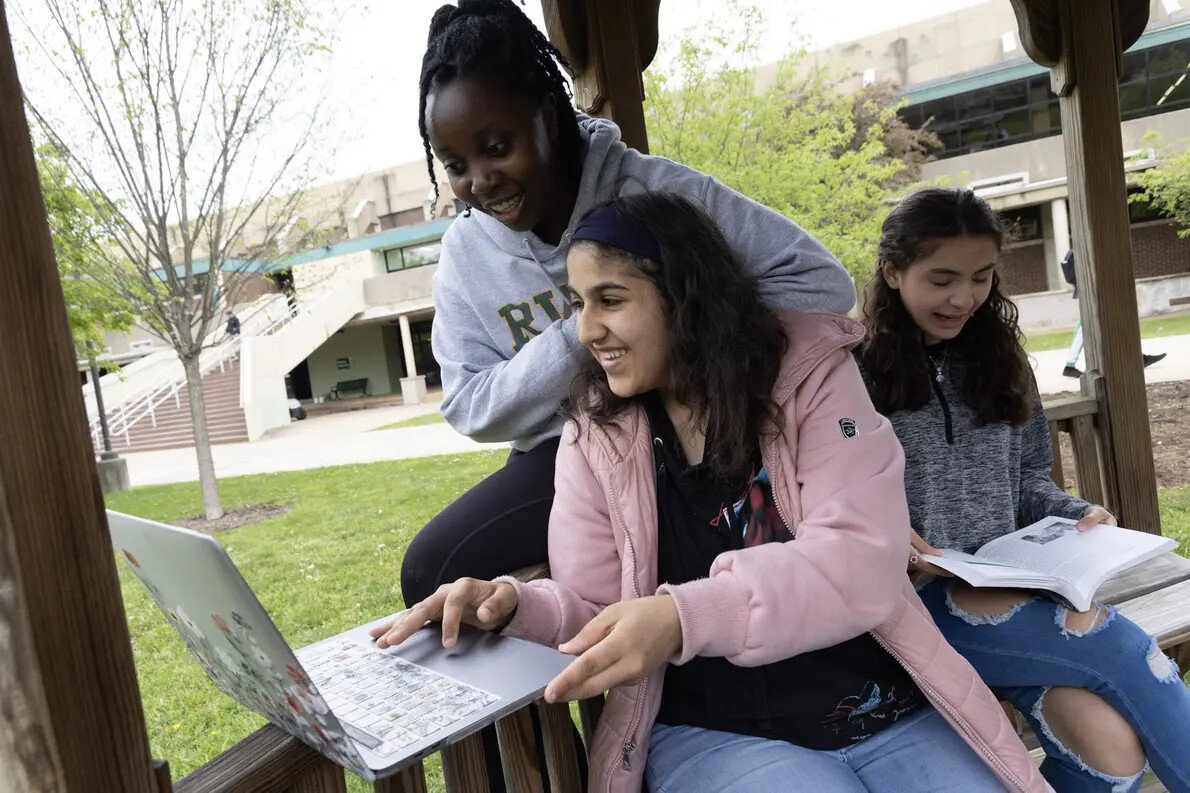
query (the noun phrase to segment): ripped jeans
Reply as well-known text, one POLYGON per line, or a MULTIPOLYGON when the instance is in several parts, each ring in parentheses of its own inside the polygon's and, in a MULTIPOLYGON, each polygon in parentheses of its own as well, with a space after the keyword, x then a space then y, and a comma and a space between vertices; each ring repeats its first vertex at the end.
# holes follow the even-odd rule
POLYGON ((1066 627, 1066 609, 1043 597, 1025 601, 1004 615, 986 616, 964 613, 950 598, 951 580, 939 578, 922 588, 918 593, 946 639, 975 669, 998 697, 1010 701, 1029 720, 1047 755, 1040 771, 1058 793, 1128 793, 1139 789, 1142 773, 1131 777, 1113 777, 1090 768, 1059 742, 1045 722, 1042 704, 1050 687, 1084 688, 1096 694, 1119 712, 1136 732, 1147 755, 1149 765, 1171 793, 1190 793, 1190 690, 1182 681, 1174 664, 1140 628, 1110 608, 1106 619, 1082 635, 1066 627))

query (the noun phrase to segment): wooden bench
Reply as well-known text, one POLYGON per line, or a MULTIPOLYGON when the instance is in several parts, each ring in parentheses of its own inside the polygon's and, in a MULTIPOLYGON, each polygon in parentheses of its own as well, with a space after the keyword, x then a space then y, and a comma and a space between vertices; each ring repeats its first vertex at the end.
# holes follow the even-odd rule
POLYGON ((345 393, 360 392, 361 396, 365 397, 369 396, 367 387, 368 383, 368 378, 362 378, 337 382, 330 392, 330 399, 335 400, 341 399, 345 393))

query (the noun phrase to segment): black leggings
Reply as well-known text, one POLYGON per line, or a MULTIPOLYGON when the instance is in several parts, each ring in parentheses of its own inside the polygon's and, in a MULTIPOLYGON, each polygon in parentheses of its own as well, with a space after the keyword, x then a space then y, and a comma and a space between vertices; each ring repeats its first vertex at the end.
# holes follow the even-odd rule
MULTIPOLYGON (((417 534, 406 551, 401 572, 401 592, 408 607, 431 595, 441 585, 465 576, 487 580, 547 560, 548 522, 554 496, 554 468, 559 439, 553 438, 526 452, 512 452, 505 465, 446 507, 417 534)), ((500 793, 505 790, 495 729, 489 726, 481 731, 491 792, 500 793)), ((536 709, 530 711, 539 748, 542 744, 536 709)), ((579 758, 586 759, 578 732, 574 732, 579 758)), ((587 770, 583 761, 582 774, 585 790, 587 770)), ((549 791, 549 780, 544 778, 544 790, 549 791)))
POLYGON ((446 507, 417 534, 406 551, 401 569, 401 592, 406 605, 410 606, 426 598, 441 585, 465 576, 486 580, 547 560, 548 523, 554 495, 554 468, 559 439, 555 438, 543 442, 529 452, 513 452, 503 467, 489 476, 446 507))

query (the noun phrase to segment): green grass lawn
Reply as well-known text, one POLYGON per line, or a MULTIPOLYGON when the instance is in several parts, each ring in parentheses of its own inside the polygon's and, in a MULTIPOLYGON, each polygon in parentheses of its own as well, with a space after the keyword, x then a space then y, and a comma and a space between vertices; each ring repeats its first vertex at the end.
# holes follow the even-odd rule
MULTIPOLYGON (((1141 320, 1140 325, 1142 338, 1152 338, 1190 334, 1190 313, 1164 317, 1154 317, 1141 320)), ((1034 353, 1068 348, 1072 340, 1072 330, 1054 333, 1042 334, 1026 337, 1026 348, 1029 353, 1034 353)))
POLYGON ((435 412, 414 417, 375 428, 371 431, 389 430, 431 425, 445 423, 445 420, 440 413, 435 412))
MULTIPOLYGON (((504 453, 486 452, 455 456, 225 479, 220 483, 225 508, 266 503, 285 505, 290 513, 263 523, 216 534, 292 646, 299 647, 400 609, 399 563, 411 538, 440 509, 505 461, 504 453)), ((141 587, 120 563, 120 576, 153 756, 168 759, 175 781, 260 727, 264 720, 215 690, 141 587)), ((109 508, 167 522, 202 512, 196 483, 143 488, 108 498, 109 508)), ((1190 485, 1161 491, 1164 532, 1181 540, 1180 552, 1190 556, 1190 485)), ((431 790, 444 790, 437 755, 425 764, 431 790)), ((355 793, 370 791, 370 786, 353 777, 348 788, 355 793)))

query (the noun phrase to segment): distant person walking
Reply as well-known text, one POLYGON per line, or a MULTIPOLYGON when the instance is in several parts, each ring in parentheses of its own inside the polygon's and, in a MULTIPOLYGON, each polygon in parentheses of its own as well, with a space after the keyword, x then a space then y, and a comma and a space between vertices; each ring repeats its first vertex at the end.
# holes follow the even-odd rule
MULTIPOLYGON (((1063 373, 1064 376, 1072 378, 1080 378, 1083 373, 1078 367, 1078 361, 1082 354, 1084 343, 1081 319, 1076 326, 1063 373)), ((1065 280, 1074 288, 1073 297, 1077 300, 1078 294, 1076 279, 1076 273, 1073 250, 1069 250, 1063 258, 1060 264, 1065 280)), ((1143 365, 1146 367, 1161 360, 1166 357, 1165 353, 1150 355, 1142 353, 1143 365)))

